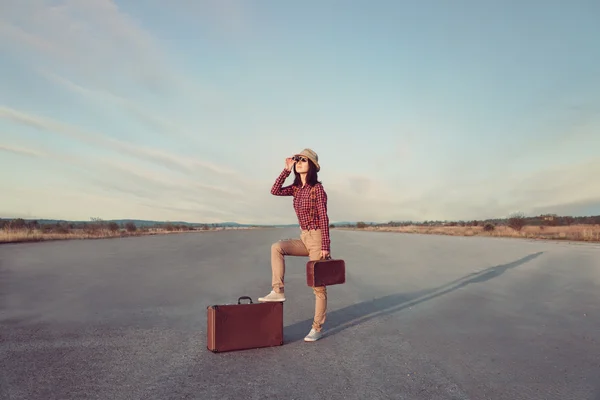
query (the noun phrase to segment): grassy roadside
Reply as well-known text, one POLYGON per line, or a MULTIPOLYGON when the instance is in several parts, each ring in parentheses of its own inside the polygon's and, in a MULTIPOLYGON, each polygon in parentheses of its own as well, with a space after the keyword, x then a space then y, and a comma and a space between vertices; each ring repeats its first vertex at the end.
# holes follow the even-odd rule
POLYGON ((130 231, 126 230, 120 230, 98 229, 93 230, 79 229, 70 229, 58 232, 52 231, 44 231, 40 229, 31 229, 23 228, 21 229, 0 229, 0 244, 7 243, 15 243, 36 242, 56 240, 104 239, 109 238, 135 237, 152 235, 203 232, 208 232, 227 229, 250 229, 248 228, 220 228, 204 230, 170 230, 157 228, 151 229, 130 231))
POLYGON ((580 225, 558 226, 524 226, 519 231, 506 226, 498 226, 490 231, 486 231, 483 226, 422 226, 412 225, 395 227, 385 226, 347 227, 337 227, 334 229, 347 230, 390 232, 462 236, 506 237, 515 238, 539 239, 554 240, 580 241, 591 242, 600 242, 600 225, 595 225, 584 224, 580 225))

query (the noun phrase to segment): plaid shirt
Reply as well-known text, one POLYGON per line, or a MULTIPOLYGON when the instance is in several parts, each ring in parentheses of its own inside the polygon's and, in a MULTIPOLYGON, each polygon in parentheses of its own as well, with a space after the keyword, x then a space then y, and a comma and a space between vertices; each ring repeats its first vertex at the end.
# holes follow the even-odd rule
POLYGON ((322 240, 322 250, 330 251, 329 219, 327 213, 327 195, 322 185, 318 183, 314 186, 314 190, 311 192, 312 187, 308 185, 304 187, 295 187, 292 185, 282 187, 285 180, 292 172, 284 168, 272 187, 271 194, 278 196, 293 196, 293 206, 297 216, 300 227, 304 230, 320 229, 322 240))

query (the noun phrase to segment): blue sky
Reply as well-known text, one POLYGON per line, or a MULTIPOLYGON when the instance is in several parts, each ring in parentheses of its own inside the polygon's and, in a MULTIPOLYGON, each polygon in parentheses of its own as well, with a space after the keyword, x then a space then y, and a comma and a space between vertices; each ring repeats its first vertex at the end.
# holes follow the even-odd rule
POLYGON ((596 1, 354 1, 314 1, 172 0, 167 8, 163 1, 55 0, 26 0, 0 3, 0 176, 4 190, 0 199, 0 217, 80 219, 134 218, 199 222, 296 223, 290 199, 271 196, 269 190, 288 156, 309 146, 319 154, 322 167, 319 177, 329 195, 329 214, 332 221, 446 220, 504 217, 517 210, 533 216, 545 212, 575 215, 600 215, 600 45, 600 4, 596 1))

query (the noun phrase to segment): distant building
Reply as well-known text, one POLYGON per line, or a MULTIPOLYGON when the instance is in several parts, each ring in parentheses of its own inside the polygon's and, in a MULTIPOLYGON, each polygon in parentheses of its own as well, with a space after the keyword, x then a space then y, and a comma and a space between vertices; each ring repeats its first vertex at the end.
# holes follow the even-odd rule
POLYGON ((555 220, 558 216, 555 214, 544 214, 546 215, 541 215, 542 220, 547 221, 551 221, 555 220))

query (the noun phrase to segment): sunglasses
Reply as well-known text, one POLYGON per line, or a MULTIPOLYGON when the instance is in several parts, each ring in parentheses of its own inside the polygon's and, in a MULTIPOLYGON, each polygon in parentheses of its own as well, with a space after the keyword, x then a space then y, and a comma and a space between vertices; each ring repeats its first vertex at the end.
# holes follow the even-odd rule
POLYGON ((309 160, 305 157, 294 156, 292 159, 297 162, 299 161, 303 162, 307 162, 309 160))

